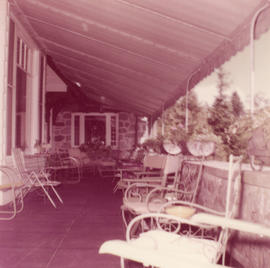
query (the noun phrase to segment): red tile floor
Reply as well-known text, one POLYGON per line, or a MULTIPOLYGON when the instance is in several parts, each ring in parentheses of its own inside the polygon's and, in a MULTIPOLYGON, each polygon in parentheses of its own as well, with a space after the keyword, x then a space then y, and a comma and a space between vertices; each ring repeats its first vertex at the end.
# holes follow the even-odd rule
POLYGON ((124 230, 120 210, 122 195, 120 192, 113 194, 113 185, 110 179, 94 178, 90 176, 84 179, 78 184, 63 184, 57 188, 64 201, 64 205, 60 204, 56 210, 50 203, 39 196, 34 192, 28 194, 25 199, 25 209, 11 221, 0 221, 0 268, 83 268, 90 267, 100 268, 105 267, 116 268, 120 267, 120 258, 109 255, 99 255, 98 250, 102 242, 111 239, 124 239, 124 230))

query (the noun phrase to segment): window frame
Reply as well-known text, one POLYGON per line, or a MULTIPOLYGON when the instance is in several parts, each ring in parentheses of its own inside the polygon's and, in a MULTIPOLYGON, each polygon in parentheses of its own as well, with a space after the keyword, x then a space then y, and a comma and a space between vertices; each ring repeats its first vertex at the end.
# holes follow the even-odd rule
MULTIPOLYGON (((37 80, 39 80, 39 71, 36 67, 38 60, 35 55, 42 54, 36 43, 32 39, 13 13, 10 13, 9 20, 9 28, 12 23, 12 34, 14 36, 8 39, 13 43, 8 45, 8 53, 13 53, 8 58, 13 62, 9 62, 8 67, 8 74, 9 78, 7 86, 9 97, 6 98, 7 105, 11 106, 9 109, 6 117, 9 121, 9 125, 6 134, 6 156, 10 157, 12 152, 12 148, 16 147, 16 137, 18 133, 16 129, 17 121, 16 123, 17 111, 16 107, 17 81, 17 70, 20 69, 25 73, 26 79, 26 98, 25 102, 26 108, 24 114, 25 121, 24 132, 25 137, 23 147, 27 153, 33 153, 34 144, 37 137, 37 127, 36 120, 42 120, 42 126, 44 122, 43 118, 37 119, 36 104, 38 100, 36 92, 37 90, 37 80)), ((43 100, 43 106, 46 104, 43 100)), ((44 86, 43 91, 46 90, 44 86)))
POLYGON ((82 113, 76 112, 78 113, 72 113, 71 118, 71 147, 78 147, 82 144, 85 143, 85 118, 88 116, 100 116, 104 117, 105 115, 106 129, 106 146, 111 146, 113 150, 114 149, 118 149, 119 123, 119 115, 116 113, 82 113), (75 117, 79 117, 79 144, 75 144, 75 117), (115 127, 115 140, 112 146, 112 133, 111 118, 115 117, 116 126, 115 127))

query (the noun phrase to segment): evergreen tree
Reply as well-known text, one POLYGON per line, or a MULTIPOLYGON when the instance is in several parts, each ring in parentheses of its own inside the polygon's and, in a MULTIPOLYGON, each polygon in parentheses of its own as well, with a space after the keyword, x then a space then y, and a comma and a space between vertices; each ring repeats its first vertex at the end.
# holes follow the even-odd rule
POLYGON ((225 91, 228 87, 228 84, 226 80, 227 79, 227 75, 224 71, 223 69, 219 69, 218 72, 218 91, 219 93, 214 102, 213 106, 211 107, 209 112, 208 123, 212 128, 215 135, 220 136, 224 144, 228 150, 228 155, 230 152, 230 145, 229 147, 230 139, 230 133, 229 129, 234 120, 234 118, 232 110, 232 104, 227 100, 227 96, 225 95, 225 91))
POLYGON ((197 118, 201 110, 197 97, 195 92, 190 91, 188 99, 188 133, 185 133, 186 115, 186 96, 181 97, 176 103, 175 105, 165 111, 164 117, 165 131, 165 135, 170 136, 174 136, 177 140, 177 135, 179 139, 184 138, 185 135, 192 133, 197 123, 197 118))
POLYGON ((232 110, 235 117, 239 117, 239 116, 244 114, 244 107, 238 94, 236 91, 234 91, 231 97, 232 110))

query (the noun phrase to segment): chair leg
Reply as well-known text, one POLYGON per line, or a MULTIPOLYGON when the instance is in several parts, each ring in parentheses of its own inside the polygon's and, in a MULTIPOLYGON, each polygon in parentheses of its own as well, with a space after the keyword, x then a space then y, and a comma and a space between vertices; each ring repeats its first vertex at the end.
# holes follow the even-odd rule
POLYGON ((35 180, 40 188, 41 187, 47 197, 53 206, 56 208, 56 204, 55 203, 46 189, 44 185, 38 177, 38 175, 37 174, 32 172, 30 176, 32 177, 33 175, 35 178, 33 183, 35 186, 35 180))
POLYGON ((59 194, 56 190, 54 186, 52 184, 48 178, 48 177, 44 171, 41 171, 40 174, 43 178, 44 177, 48 185, 49 186, 51 187, 57 197, 59 201, 63 204, 63 201, 59 194))
POLYGON ((44 186, 41 181, 37 178, 38 183, 39 185, 43 190, 49 200, 54 207, 56 208, 56 204, 55 203, 44 186))
POLYGON ((50 186, 54 192, 60 202, 63 204, 63 200, 62 199, 56 190, 53 185, 50 185, 50 186))

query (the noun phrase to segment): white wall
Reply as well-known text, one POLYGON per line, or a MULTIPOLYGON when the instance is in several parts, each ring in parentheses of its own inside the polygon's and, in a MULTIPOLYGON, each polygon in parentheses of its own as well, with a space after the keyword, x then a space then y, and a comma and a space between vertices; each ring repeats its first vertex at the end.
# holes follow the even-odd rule
POLYGON ((66 84, 59 78, 51 68, 47 65, 46 70, 46 88, 47 92, 66 92, 67 90, 66 84))

